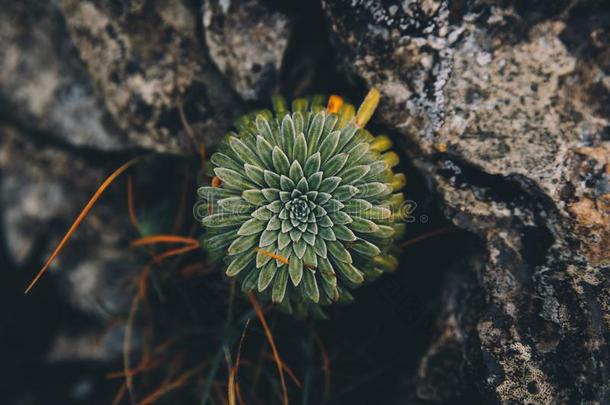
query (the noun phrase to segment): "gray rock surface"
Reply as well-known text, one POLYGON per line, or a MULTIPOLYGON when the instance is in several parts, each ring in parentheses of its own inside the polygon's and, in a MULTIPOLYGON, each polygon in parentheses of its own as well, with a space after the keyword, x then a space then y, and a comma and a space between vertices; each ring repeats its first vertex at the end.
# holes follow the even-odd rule
MULTIPOLYGON (((248 104, 266 104, 280 77, 289 78, 296 93, 321 89, 332 93, 346 87, 347 80, 336 80, 328 45, 294 46, 306 53, 291 54, 291 73, 281 76, 296 26, 302 39, 309 38, 308 30, 327 30, 343 72, 359 85, 381 89, 382 98, 375 122, 394 134, 439 199, 444 215, 456 226, 477 236, 481 247, 444 281, 443 305, 431 343, 397 403, 454 403, 467 397, 472 386, 490 403, 610 403, 610 10, 604 1, 574 1, 408 0, 397 2, 322 0, 327 27, 315 18, 319 11, 287 17, 269 1, 158 1, 62 0, 44 3, 29 0, 4 4, 0 20, 0 263, 4 263, 4 243, 12 265, 28 266, 50 251, 86 200, 112 168, 125 161, 133 149, 192 154, 197 143, 213 146, 248 104)), ((127 261, 125 197, 114 189, 100 201, 49 274, 73 307, 97 320, 105 318, 105 311, 124 312, 131 294, 124 294, 125 279, 138 269, 127 261)), ((108 349, 95 348, 96 329, 79 334, 57 333, 46 356, 53 361, 80 359, 98 360, 119 354, 120 329, 113 331, 108 349)))
POLYGON ((194 142, 212 142, 220 136, 238 112, 239 104, 234 94, 209 60, 197 34, 197 8, 190 2, 178 0, 148 4, 144 2, 115 3, 110 1, 76 1, 66 0, 61 2, 62 10, 72 40, 77 50, 116 124, 128 134, 130 140, 141 147, 170 152, 193 151, 194 142))
MULTIPOLYGON (((40 267, 41 261, 32 262, 32 256, 42 260, 50 254, 79 212, 107 175, 106 171, 59 148, 41 148, 39 144, 31 142, 22 134, 9 127, 1 126, 0 132, 0 221, 3 225, 10 261, 19 267, 29 263, 40 267)), ((128 307, 131 295, 130 284, 125 282, 139 270, 125 253, 129 245, 128 232, 130 226, 128 216, 124 210, 117 212, 117 208, 125 204, 117 204, 117 196, 111 196, 98 202, 85 221, 74 234, 64 252, 55 260, 46 276, 55 278, 73 306, 82 312, 101 320, 112 314, 124 312, 128 307)), ((38 268, 23 268, 25 279, 31 279, 38 268)))
POLYGON ((609 9, 598 2, 537 3, 529 6, 516 1, 497 7, 486 2, 408 1, 389 6, 367 1, 323 3, 345 70, 382 91, 381 122, 408 138, 408 152, 441 197, 444 213, 456 225, 480 236, 486 261, 471 269, 477 276, 459 288, 481 294, 485 299, 473 305, 454 305, 448 298, 438 337, 423 361, 411 400, 448 400, 460 397, 459 384, 450 384, 443 373, 463 369, 462 380, 473 379, 495 401, 507 403, 608 403, 610 399, 610 375, 608 369, 610 333, 610 235, 609 184, 610 132, 609 9), (429 366, 433 359, 441 369, 429 366))
POLYGON ((0 106, 0 112, 15 123, 44 138, 68 143, 81 147, 92 147, 105 150, 123 149, 130 146, 126 136, 114 125, 103 104, 103 100, 97 97, 84 66, 80 61, 68 35, 61 12, 53 2, 24 1, 20 2, 6 2, 0 15, 0 106))
POLYGON ((207 47, 211 58, 241 97, 246 100, 262 100, 269 99, 271 91, 277 86, 282 62, 291 33, 291 22, 286 15, 272 9, 263 3, 255 0, 235 2, 217 0, 204 2, 203 23, 207 47))

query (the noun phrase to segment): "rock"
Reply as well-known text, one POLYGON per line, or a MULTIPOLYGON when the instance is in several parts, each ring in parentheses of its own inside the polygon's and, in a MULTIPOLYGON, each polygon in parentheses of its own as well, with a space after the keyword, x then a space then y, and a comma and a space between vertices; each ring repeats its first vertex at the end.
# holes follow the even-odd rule
POLYGON ((227 129, 231 121, 239 114, 241 106, 237 97, 216 70, 206 51, 198 34, 198 9, 192 2, 177 0, 147 4, 140 2, 119 3, 104 0, 86 1, 62 0, 61 5, 70 36, 77 50, 116 124, 127 133, 132 142, 142 147, 167 152, 192 152, 197 143, 213 144, 227 129))
POLYGON ((350 74, 382 90, 381 123, 407 137, 413 162, 433 183, 447 217, 456 225, 480 236, 485 263, 470 270, 477 275, 464 287, 485 297, 462 307, 445 302, 447 312, 439 330, 448 330, 457 338, 433 343, 419 370, 427 370, 413 386, 421 398, 436 401, 455 399, 463 395, 455 389, 452 397, 439 385, 430 387, 427 375, 466 366, 469 375, 494 402, 536 403, 609 402, 610 382, 606 365, 610 340, 610 279, 609 166, 610 100, 609 9, 598 2, 561 2, 550 6, 540 3, 525 8, 517 0, 500 7, 477 1, 406 1, 390 6, 364 1, 323 3, 343 65, 350 74), (431 370, 430 357, 444 349, 457 355, 437 362, 439 370, 431 370))
POLYGON ((81 147, 92 147, 105 150, 123 149, 130 146, 126 136, 114 125, 101 100, 96 95, 87 73, 70 41, 61 12, 53 2, 24 1, 6 3, 0 18, 0 52, 3 56, 0 61, 0 113, 7 119, 42 138, 68 143, 81 147))
POLYGON ((241 97, 246 100, 265 100, 270 98, 271 92, 277 85, 281 66, 291 32, 291 22, 287 16, 273 9, 263 2, 252 0, 241 2, 216 0, 204 2, 203 22, 206 42, 211 58, 241 97))
MULTIPOLYGON (((25 141, 23 135, 8 127, 0 127, 0 207, 3 226, 0 230, 5 237, 10 261, 19 267, 30 265, 38 267, 57 245, 64 233, 107 174, 100 168, 91 167, 91 162, 73 156, 61 149, 41 148, 39 144, 25 141)), ((108 319, 110 314, 125 312, 130 304, 130 294, 125 294, 126 281, 140 270, 129 253, 128 230, 130 226, 128 217, 117 212, 117 195, 98 202, 85 221, 72 237, 65 251, 57 257, 46 276, 55 278, 73 307, 99 320, 108 319)), ((30 280, 39 268, 23 268, 30 280)))

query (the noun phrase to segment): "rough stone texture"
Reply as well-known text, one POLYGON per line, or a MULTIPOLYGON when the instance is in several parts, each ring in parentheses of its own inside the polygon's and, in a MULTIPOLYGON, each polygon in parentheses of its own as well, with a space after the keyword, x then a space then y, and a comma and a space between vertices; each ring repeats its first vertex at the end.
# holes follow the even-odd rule
POLYGON ((485 299, 470 305, 456 306, 448 299, 439 338, 431 347, 421 366, 412 400, 442 401, 460 398, 459 384, 448 385, 444 375, 466 366, 469 376, 493 401, 521 403, 608 403, 610 399, 609 343, 610 339, 610 234, 609 209, 610 57, 609 52, 610 10, 601 2, 506 2, 497 6, 481 1, 424 1, 405 1, 392 5, 366 1, 323 2, 333 35, 347 72, 382 90, 381 122, 407 137, 409 153, 442 198, 443 211, 454 224, 480 236, 487 259, 481 267, 472 266, 477 277, 463 287, 481 293, 485 299), (437 353, 447 353, 444 361, 437 353))
POLYGON ((92 147, 106 150, 121 149, 129 146, 127 139, 113 124, 100 99, 96 96, 84 67, 79 61, 75 50, 71 43, 60 11, 53 2, 24 1, 5 3, 0 17, 0 113, 32 132, 36 131, 41 136, 81 146, 92 147))
MULTIPOLYGON (((406 143, 407 152, 437 194, 445 214, 455 225, 478 236, 482 247, 444 282, 443 309, 429 347, 398 403, 454 403, 478 389, 489 403, 610 403, 610 276, 610 10, 605 1, 442 0, 376 1, 350 0, 322 1, 329 30, 344 72, 356 80, 349 84, 334 73, 334 52, 329 50, 318 9, 299 15, 300 7, 294 6, 293 20, 277 12, 273 1, 115 1, 105 0, 41 2, 29 0, 5 4, 0 20, 0 264, 34 273, 39 261, 53 246, 106 173, 129 157, 109 152, 134 148, 192 153, 193 140, 212 146, 229 127, 230 121, 246 109, 242 99, 265 105, 286 58, 293 64, 282 76, 293 92, 353 90, 353 82, 378 87, 384 95, 376 119, 406 143), (300 44, 288 40, 297 26, 300 44)), ((3 332, 12 333, 5 350, 27 338, 29 359, 43 355, 52 361, 97 360, 118 355, 122 329, 107 334, 108 346, 95 346, 99 330, 53 333, 65 309, 61 300, 97 321, 106 315, 99 305, 123 313, 132 294, 124 294, 125 279, 115 277, 138 269, 125 261, 127 218, 116 214, 124 211, 124 201, 111 192, 97 206, 55 265, 56 273, 48 275, 63 295, 31 295, 16 319, 10 310, 1 312, 3 332), (22 334, 38 323, 53 323, 40 334, 22 334)), ((22 293, 9 286, 22 284, 21 275, 5 272, 4 308, 11 308, 22 293)), ((31 381, 20 374, 21 358, 7 368, 15 371, 14 382, 31 381)))
POLYGON ((217 0, 204 3, 203 22, 206 43, 211 58, 241 97, 247 100, 264 100, 269 98, 271 92, 277 84, 282 61, 291 32, 291 23, 286 15, 272 9, 265 4, 255 0, 240 2, 226 2, 217 0))
POLYGON ((223 78, 217 73, 208 57, 197 33, 198 17, 197 8, 190 2, 179 0, 170 1, 117 3, 110 1, 78 1, 66 0, 61 2, 63 11, 72 40, 105 102, 106 107, 119 127, 128 133, 130 140, 141 146, 159 151, 188 151, 193 149, 192 134, 196 142, 211 143, 219 138, 239 111, 239 102, 223 78))
MULTIPOLYGON (((18 266, 24 266, 34 256, 47 256, 57 244, 63 233, 70 225, 79 211, 103 180, 105 170, 94 168, 83 159, 75 158, 62 149, 42 148, 37 144, 25 140, 23 135, 8 127, 0 127, 0 193, 1 221, 4 226, 8 251, 11 262, 18 266)), ((70 248, 66 255, 60 255, 52 265, 48 277, 58 277, 71 303, 81 311, 102 319, 109 314, 124 311, 129 303, 129 294, 125 294, 129 285, 125 285, 126 278, 137 273, 137 267, 125 256, 125 248, 129 243, 125 230, 130 228, 129 221, 124 212, 117 213, 113 199, 107 199, 99 202, 88 217, 85 225, 78 229, 70 241, 70 248)), ((25 268, 32 278, 37 268, 25 268)))

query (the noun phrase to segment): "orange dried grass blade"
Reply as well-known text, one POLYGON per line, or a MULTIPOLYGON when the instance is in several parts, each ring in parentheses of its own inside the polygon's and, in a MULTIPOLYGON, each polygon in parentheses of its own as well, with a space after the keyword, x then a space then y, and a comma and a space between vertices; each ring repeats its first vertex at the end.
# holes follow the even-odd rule
POLYGON ((178 235, 152 235, 137 239, 132 242, 131 246, 136 247, 152 244, 159 243, 184 243, 190 245, 195 245, 199 243, 197 239, 182 236, 178 235))
POLYGON ((150 404, 154 402, 161 397, 169 392, 179 388, 185 385, 188 380, 193 376, 201 371, 205 367, 206 363, 204 363, 192 369, 186 371, 180 375, 174 380, 165 383, 151 393, 140 402, 139 401, 139 405, 145 405, 150 404))
POLYGON ((262 254, 277 260, 285 264, 288 264, 289 262, 290 261, 286 258, 280 255, 264 250, 260 248, 256 247, 255 250, 258 252, 262 253, 262 254))
MULTIPOLYGON (((282 366, 284 370, 288 376, 298 388, 302 389, 302 384, 290 367, 284 362, 282 360, 282 366)), ((265 357, 269 359, 271 359, 271 361, 275 361, 274 357, 266 353, 265 352, 265 357)))
POLYGON ((231 370, 229 374, 228 387, 228 399, 230 405, 236 405, 236 396, 241 404, 243 400, 240 394, 239 384, 237 380, 237 376, 240 365, 242 348, 246 333, 249 325, 250 319, 248 319, 245 325, 240 338, 236 359, 236 361, 231 370))
POLYGON ((136 163, 142 159, 140 158, 136 158, 129 161, 120 167, 107 178, 97 190, 85 206, 72 225, 66 234, 34 278, 25 290, 24 294, 28 293, 47 270, 51 264, 63 248, 80 224, 86 217, 94 205, 99 199, 103 193, 114 181, 120 175, 136 163))
POLYGON ((128 177, 127 188, 128 210, 130 221, 135 228, 139 230, 139 224, 136 213, 134 204, 133 189, 133 180, 131 176, 128 177))
POLYGON ((130 356, 132 335, 135 318, 139 304, 144 298, 146 294, 147 280, 150 269, 150 267, 146 266, 140 275, 138 283, 138 290, 133 299, 130 308, 123 338, 123 367, 125 375, 125 385, 132 403, 136 403, 135 392, 133 386, 133 375, 131 372, 130 356))
POLYGON ((199 249, 199 245, 197 244, 195 245, 188 245, 183 247, 170 250, 167 251, 163 253, 153 257, 153 260, 157 263, 158 263, 165 259, 169 257, 176 256, 182 254, 187 253, 191 251, 199 249))
POLYGON ((257 316, 263 327, 268 341, 269 341, 280 377, 281 384, 283 397, 283 404, 288 405, 289 403, 287 389, 283 369, 281 357, 280 357, 271 332, 266 321, 262 310, 260 306, 252 293, 248 293, 248 297, 255 310, 257 316))
POLYGON ((450 227, 443 227, 445 228, 440 228, 423 234, 418 236, 411 239, 406 240, 397 245, 401 248, 403 248, 419 242, 427 239, 447 233, 451 232, 454 229, 450 227))

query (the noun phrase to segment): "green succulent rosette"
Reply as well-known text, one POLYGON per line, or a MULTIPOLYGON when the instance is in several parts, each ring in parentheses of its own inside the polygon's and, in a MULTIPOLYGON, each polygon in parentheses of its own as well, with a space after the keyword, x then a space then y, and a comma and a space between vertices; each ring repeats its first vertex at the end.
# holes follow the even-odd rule
POLYGON ((396 259, 389 254, 394 238, 403 231, 399 212, 405 197, 399 191, 405 184, 404 174, 394 174, 392 169, 398 162, 397 154, 389 150, 392 142, 385 136, 374 137, 364 127, 377 105, 379 93, 372 89, 356 114, 354 106, 344 103, 338 96, 331 96, 327 103, 324 97, 294 100, 291 112, 281 97, 274 97, 274 112, 263 110, 241 117, 236 124, 237 132, 229 133, 211 157, 210 175, 214 176, 212 185, 199 188, 195 214, 204 227, 203 245, 212 259, 226 262, 226 276, 239 280, 242 290, 282 305, 286 310, 319 311, 319 305, 352 300, 349 290, 396 268, 396 259))

